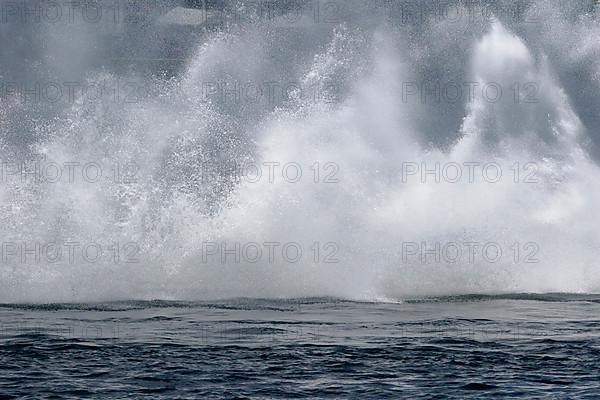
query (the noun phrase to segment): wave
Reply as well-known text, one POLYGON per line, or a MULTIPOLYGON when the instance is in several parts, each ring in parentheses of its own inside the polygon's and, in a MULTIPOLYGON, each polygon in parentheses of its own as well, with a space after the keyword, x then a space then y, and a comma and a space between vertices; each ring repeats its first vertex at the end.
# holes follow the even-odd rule
MULTIPOLYGON (((200 300, 247 297, 262 298, 332 297, 360 301, 472 294, 569 292, 594 294, 600 290, 597 262, 600 251, 600 176, 597 147, 600 98, 599 25, 591 2, 535 2, 516 12, 510 2, 499 2, 499 9, 456 3, 451 14, 407 10, 389 2, 298 2, 298 8, 277 10, 272 18, 258 18, 252 2, 227 2, 216 27, 165 18, 177 3, 164 1, 147 9, 143 23, 91 23, 82 17, 56 22, 10 19, 0 29, 2 35, 2 82, 0 155, 3 160, 1 199, 2 262, 0 266, 0 303, 70 303, 135 299, 200 300)), ((439 3, 424 2, 435 10, 439 3)))

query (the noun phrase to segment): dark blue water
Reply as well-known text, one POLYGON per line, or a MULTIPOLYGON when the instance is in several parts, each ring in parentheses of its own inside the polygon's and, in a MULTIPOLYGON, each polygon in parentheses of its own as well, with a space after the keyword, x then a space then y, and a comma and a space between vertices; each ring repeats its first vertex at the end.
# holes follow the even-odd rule
POLYGON ((3 305, 0 309, 2 327, 0 339, 0 398, 102 398, 165 398, 428 398, 597 398, 600 387, 600 317, 600 296, 556 295, 512 295, 491 297, 471 296, 418 300, 399 303, 356 303, 332 299, 270 300, 234 300, 218 302, 125 302, 98 304, 47 305, 3 305))

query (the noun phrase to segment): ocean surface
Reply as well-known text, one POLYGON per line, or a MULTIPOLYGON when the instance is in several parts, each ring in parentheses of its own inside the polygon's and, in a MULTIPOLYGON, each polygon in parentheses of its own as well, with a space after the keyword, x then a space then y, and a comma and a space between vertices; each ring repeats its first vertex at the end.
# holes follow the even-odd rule
POLYGON ((5 305, 0 306, 0 398, 103 399, 132 398, 165 399, 231 398, 244 399, 298 398, 415 399, 516 398, 564 399, 597 398, 600 388, 599 370, 600 364, 600 296, 580 295, 524 295, 468 296, 431 298, 391 303, 364 303, 322 298, 286 300, 259 300, 241 299, 213 302, 130 301, 91 304, 5 305))

